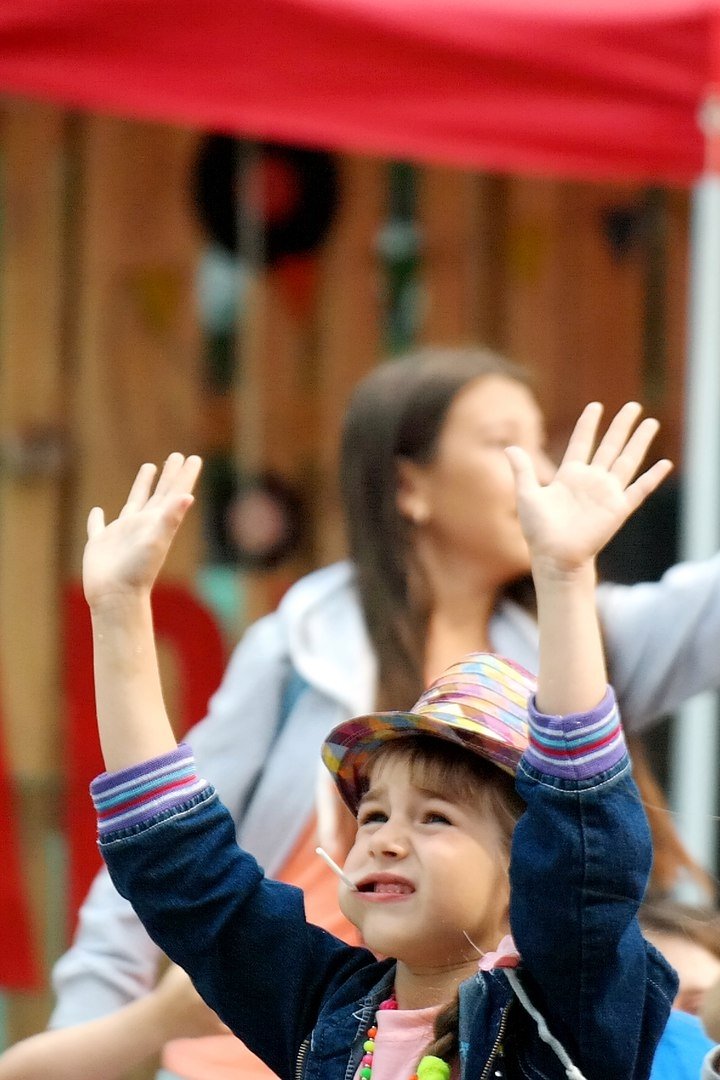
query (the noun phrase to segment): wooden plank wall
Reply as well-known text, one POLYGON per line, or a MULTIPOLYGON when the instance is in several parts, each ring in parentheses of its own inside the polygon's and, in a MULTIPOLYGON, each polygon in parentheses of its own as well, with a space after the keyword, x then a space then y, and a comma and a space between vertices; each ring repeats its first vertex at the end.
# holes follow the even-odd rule
MULTIPOLYGON (((195 310, 194 276, 201 243, 189 204, 186 181, 198 135, 172 128, 93 117, 72 117, 38 105, 7 100, 1 113, 0 384, 0 664, 4 743, 19 796, 19 819, 38 935, 45 938, 48 965, 61 944, 47 930, 48 871, 38 844, 51 830, 62 788, 59 682, 59 593, 65 581, 78 575, 87 508, 98 500, 115 511, 139 462, 162 457, 173 447, 202 450, 209 429, 200 369, 200 332, 195 310), (30 478, 13 465, 12 447, 37 432, 55 434, 66 456, 30 478)), ((425 306, 417 340, 428 343, 488 342, 534 369, 553 429, 563 435, 583 402, 596 396, 613 406, 630 396, 644 397, 647 281, 641 247, 614 254, 602 226, 609 208, 634 205, 643 193, 633 186, 589 185, 476 175, 438 167, 418 169, 417 210, 423 245, 420 274, 425 306)), ((388 212, 388 163, 349 156, 340 159, 342 204, 322 261, 312 310, 301 320, 287 307, 277 277, 256 277, 240 334, 241 372, 235 401, 224 413, 235 456, 246 468, 273 468, 314 495, 312 542, 278 573, 246 575, 247 618, 265 612, 292 577, 342 554, 345 545, 336 489, 337 443, 343 409, 352 386, 379 358, 383 341, 377 232, 388 212)), ((677 455, 681 424, 688 199, 678 192, 664 196, 665 391, 654 404, 666 424, 664 451, 677 455)), ((9 1010, 9 1036, 14 1040, 43 1025, 50 1004, 47 993, 13 997, 9 1010)), ((168 573, 189 583, 202 556, 197 517, 182 533, 168 573)))

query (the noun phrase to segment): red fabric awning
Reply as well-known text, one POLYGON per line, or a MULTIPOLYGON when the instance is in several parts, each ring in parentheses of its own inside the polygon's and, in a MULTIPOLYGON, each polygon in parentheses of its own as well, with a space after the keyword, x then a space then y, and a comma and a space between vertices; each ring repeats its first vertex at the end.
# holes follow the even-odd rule
POLYGON ((696 115, 713 73, 713 44, 719 4, 674 0, 273 0, 4 0, 0 6, 0 89, 90 110, 175 122, 266 139, 488 169, 600 178, 633 177, 687 183, 701 172, 703 148, 696 115))

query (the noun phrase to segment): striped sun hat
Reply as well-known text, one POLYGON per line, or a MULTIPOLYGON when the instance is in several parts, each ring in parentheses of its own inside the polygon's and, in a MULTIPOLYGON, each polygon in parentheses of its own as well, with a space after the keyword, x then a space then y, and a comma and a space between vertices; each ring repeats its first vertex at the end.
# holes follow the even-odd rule
POLYGON ((367 763, 371 755, 385 742, 416 733, 432 735, 461 745, 487 759, 512 775, 516 773, 520 758, 528 743, 528 699, 536 690, 536 679, 520 666, 495 654, 473 653, 447 669, 422 695, 410 712, 376 713, 352 719, 332 729, 322 748, 323 760, 333 777, 345 802, 355 812, 361 797, 367 763))

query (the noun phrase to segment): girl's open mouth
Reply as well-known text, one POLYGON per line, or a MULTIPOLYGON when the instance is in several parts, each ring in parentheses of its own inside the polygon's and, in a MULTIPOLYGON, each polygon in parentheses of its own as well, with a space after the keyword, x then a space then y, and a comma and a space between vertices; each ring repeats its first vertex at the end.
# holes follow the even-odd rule
POLYGON ((371 897, 381 899, 401 899, 415 893, 415 887, 411 882, 403 878, 387 874, 380 874, 366 877, 357 883, 357 889, 359 893, 367 898, 371 897))

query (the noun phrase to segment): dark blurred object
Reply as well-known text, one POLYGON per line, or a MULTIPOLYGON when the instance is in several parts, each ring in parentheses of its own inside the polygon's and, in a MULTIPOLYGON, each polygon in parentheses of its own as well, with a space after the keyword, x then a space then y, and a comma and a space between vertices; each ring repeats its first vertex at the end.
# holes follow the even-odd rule
POLYGON ((337 168, 333 157, 329 153, 267 143, 249 144, 224 135, 210 135, 203 138, 195 163, 192 181, 193 201, 200 221, 210 240, 233 255, 240 254, 238 219, 244 217, 256 224, 262 234, 262 262, 272 267, 285 256, 302 255, 315 251, 325 239, 332 223, 339 200, 337 168))
POLYGON ((614 256, 619 259, 623 258, 641 245, 644 241, 646 229, 646 219, 645 208, 640 204, 629 206, 615 206, 608 209, 602 215, 602 227, 605 238, 614 256))
POLYGON ((679 538, 679 482, 671 475, 631 517, 601 553, 598 559, 598 566, 601 579, 622 584, 633 584, 637 582, 658 580, 666 570, 675 564, 678 558, 679 538))
POLYGON ((46 425, 37 425, 7 432, 0 440, 0 470, 13 478, 27 483, 40 480, 52 479, 63 475, 67 467, 70 454, 70 449, 66 432, 61 429, 46 425))
POLYGON ((285 480, 270 473, 254 477, 239 478, 227 460, 218 458, 207 463, 205 471, 208 538, 211 561, 233 565, 246 569, 259 570, 272 569, 299 550, 303 539, 303 508, 301 498, 285 480))

